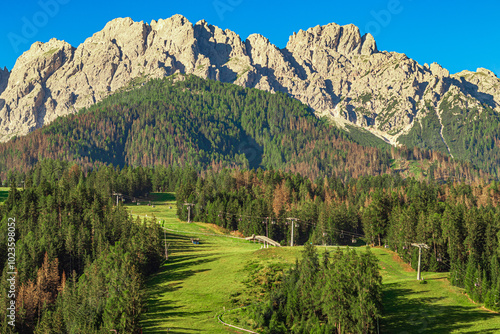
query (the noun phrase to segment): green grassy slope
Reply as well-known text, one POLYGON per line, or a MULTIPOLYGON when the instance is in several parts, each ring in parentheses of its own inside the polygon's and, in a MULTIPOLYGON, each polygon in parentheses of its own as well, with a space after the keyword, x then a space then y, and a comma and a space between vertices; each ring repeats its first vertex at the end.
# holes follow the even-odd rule
MULTIPOLYGON (((142 324, 144 333, 222 333, 232 331, 217 322, 216 315, 236 305, 230 301, 239 293, 247 293, 242 283, 247 277, 246 267, 250 263, 278 262, 293 263, 303 247, 260 249, 260 245, 223 236, 221 231, 215 226, 199 223, 186 224, 175 218, 175 206, 173 194, 153 194, 152 204, 156 206, 129 206, 134 215, 149 216, 153 214, 164 222, 166 227, 178 231, 188 231, 199 234, 201 245, 193 245, 189 239, 196 234, 178 233, 167 233, 167 239, 170 244, 170 258, 160 271, 147 282, 148 290, 148 312, 143 317, 142 324), (219 234, 220 236, 205 235, 202 233, 219 234)), ((416 281, 416 273, 392 252, 382 248, 371 249, 379 260, 383 281, 383 294, 384 316, 380 323, 381 333, 500 333, 500 315, 487 311, 469 301, 463 290, 449 285, 446 273, 423 273, 427 285, 416 281)), ((242 319, 246 315, 242 312, 225 315, 224 320, 228 322, 238 319, 238 327, 250 323, 242 319)), ((251 295, 239 299, 252 299, 251 295)), ((325 248, 319 247, 320 254, 325 248)), ((364 247, 358 250, 364 251, 364 247)))
POLYGON ((416 273, 407 265, 401 262, 395 253, 382 249, 372 249, 380 261, 381 271, 383 278, 383 295, 384 317, 381 323, 381 333, 500 333, 500 315, 485 310, 471 302, 461 289, 450 285, 447 279, 447 273, 423 273, 422 277, 427 281, 425 285, 416 280, 416 273))

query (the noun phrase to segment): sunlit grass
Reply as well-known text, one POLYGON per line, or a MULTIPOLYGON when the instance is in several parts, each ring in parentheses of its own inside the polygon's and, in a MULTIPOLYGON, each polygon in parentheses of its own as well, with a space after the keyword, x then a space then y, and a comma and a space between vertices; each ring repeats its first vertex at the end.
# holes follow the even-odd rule
MULTIPOLYGON (((167 232, 167 241, 169 245, 170 257, 161 270, 147 281, 148 296, 148 311, 143 317, 141 323, 144 333, 221 333, 232 331, 217 322, 216 315, 225 310, 238 306, 231 302, 234 296, 240 294, 240 300, 253 300, 242 283, 249 273, 244 269, 249 262, 266 263, 275 262, 293 264, 304 247, 288 247, 261 249, 261 245, 242 240, 221 236, 227 234, 219 228, 209 224, 180 222, 176 217, 175 199, 173 194, 153 194, 154 207, 146 205, 127 205, 134 215, 150 217, 154 214, 167 228, 191 233, 167 232), (200 237, 200 245, 195 245, 189 240, 193 237, 200 237), (202 233, 222 234, 220 237, 203 235, 202 233)), ((383 279, 383 297, 384 315, 380 322, 381 333, 500 333, 500 316, 482 309, 468 300, 462 289, 451 286, 447 279, 447 273, 422 273, 427 283, 423 284, 416 280, 416 272, 403 262, 392 252, 383 248, 371 248, 372 252, 376 255, 380 262, 380 268, 383 279)), ((245 311, 223 315, 226 322, 236 321, 241 326, 251 323, 245 316, 245 311)), ((326 247, 318 247, 318 251, 321 255, 326 247)), ((365 251, 366 247, 357 247, 356 251, 365 251)), ((327 247, 331 253, 337 247, 327 247)))

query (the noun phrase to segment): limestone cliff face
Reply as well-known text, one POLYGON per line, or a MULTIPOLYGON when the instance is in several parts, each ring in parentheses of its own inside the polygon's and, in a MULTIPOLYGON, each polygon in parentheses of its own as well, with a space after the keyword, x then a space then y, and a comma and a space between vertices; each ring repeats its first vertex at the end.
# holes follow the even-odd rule
POLYGON ((319 116, 327 115, 341 125, 351 124, 363 127, 395 145, 399 136, 408 132, 418 119, 425 117, 429 110, 436 110, 439 116, 439 106, 446 94, 459 94, 479 106, 486 105, 500 112, 500 80, 490 71, 483 69, 473 72, 464 71, 450 76, 449 72, 437 64, 421 65, 401 53, 378 51, 374 38, 369 34, 362 36, 355 25, 340 26, 334 23, 293 33, 285 49, 279 49, 263 36, 255 34, 243 41, 236 33, 210 25, 203 21, 193 24, 179 14, 170 18, 146 23, 133 21, 129 18, 115 19, 76 48, 63 41, 53 39, 46 43, 36 43, 18 59, 12 71, 0 70, 0 140, 5 141, 15 135, 22 135, 52 121, 57 117, 71 113, 95 103, 111 93, 130 84, 134 80, 163 77, 177 73, 185 73, 273 92, 284 92, 311 106, 319 116))

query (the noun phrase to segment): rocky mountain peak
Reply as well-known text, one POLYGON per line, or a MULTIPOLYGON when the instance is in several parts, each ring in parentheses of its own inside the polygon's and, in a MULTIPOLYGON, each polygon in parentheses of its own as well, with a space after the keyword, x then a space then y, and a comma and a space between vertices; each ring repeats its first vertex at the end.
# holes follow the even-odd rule
POLYGON ((377 53, 378 51, 375 39, 374 38, 370 33, 366 33, 368 34, 363 35, 362 40, 361 54, 363 55, 367 55, 368 56, 374 53, 377 53))
POLYGON ((179 14, 176 14, 171 17, 166 19, 159 19, 158 21, 152 20, 151 25, 152 29, 159 31, 165 30, 170 31, 186 26, 192 26, 191 22, 185 17, 179 14))
POLYGON ((491 77, 495 78, 499 79, 498 78, 495 73, 490 70, 483 68, 477 68, 476 73, 484 74, 491 77))
POLYGON ((438 109, 443 99, 451 94, 466 96, 500 111, 500 80, 490 71, 481 68, 474 72, 464 71, 451 76, 447 70, 435 63, 422 66, 402 53, 379 51, 372 34, 361 35, 358 27, 351 24, 343 26, 333 23, 293 33, 284 49, 278 48, 262 35, 252 33, 244 42, 234 31, 221 29, 202 20, 193 25, 181 14, 149 23, 135 22, 129 18, 118 18, 107 23, 102 30, 96 33, 76 48, 63 41, 53 39, 45 43, 36 42, 17 61, 12 71, 0 70, 0 140, 7 140, 14 135, 24 134, 51 121, 59 116, 75 112, 100 100, 119 89, 131 87, 148 79, 184 73, 274 92, 284 92, 310 106, 319 115, 325 115, 341 125, 349 124, 362 127, 396 145, 398 137, 406 133, 433 108, 438 109))
POLYGON ((36 42, 32 45, 29 50, 25 52, 18 58, 12 71, 8 77, 8 84, 3 90, 0 84, 0 91, 3 91, 0 96, 0 118, 2 126, 10 130, 16 121, 21 120, 26 132, 41 125, 37 122, 43 122, 43 118, 37 118, 38 113, 44 114, 45 110, 46 96, 46 81, 67 62, 72 60, 74 52, 74 48, 66 42, 54 38, 45 43, 36 42), (19 114, 18 110, 23 112, 19 114))
POLYGON ((439 77, 448 77, 450 73, 449 72, 449 71, 445 69, 440 65, 439 64, 434 62, 430 66, 430 71, 435 75, 439 77))
POLYGON ((301 49, 314 50, 332 50, 344 55, 357 54, 364 52, 363 54, 370 55, 373 53, 378 52, 374 38, 371 34, 367 34, 361 38, 360 32, 358 27, 352 24, 341 26, 331 22, 330 24, 323 26, 318 25, 305 31, 301 30, 291 36, 287 44, 286 48, 292 52, 295 52, 301 49))

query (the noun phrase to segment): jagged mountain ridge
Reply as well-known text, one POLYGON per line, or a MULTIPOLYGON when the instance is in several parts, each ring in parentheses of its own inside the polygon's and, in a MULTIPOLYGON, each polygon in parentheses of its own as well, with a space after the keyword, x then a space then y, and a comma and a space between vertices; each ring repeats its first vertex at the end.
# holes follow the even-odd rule
MULTIPOLYGON (((452 75, 438 64, 422 65, 400 53, 379 51, 373 37, 369 34, 362 36, 355 25, 340 26, 333 23, 294 33, 284 49, 279 49, 263 36, 254 33, 243 41, 236 33, 210 25, 203 20, 193 25, 180 14, 167 19, 146 23, 133 21, 129 18, 115 19, 76 48, 63 41, 53 39, 46 43, 36 43, 18 59, 12 71, 0 71, 0 137, 3 142, 15 135, 23 135, 62 116, 93 104, 113 92, 127 86, 131 81, 167 76, 179 72, 274 92, 282 91, 311 106, 318 116, 326 115, 342 126, 350 124, 362 127, 396 145, 400 136, 408 134, 415 125, 422 125, 422 120, 435 114, 441 122, 443 111, 439 108, 446 97, 454 97, 451 106, 466 110, 490 108, 496 112, 500 111, 500 80, 490 71, 481 68, 476 72, 465 71, 452 75)), ((439 131, 442 141, 436 148, 448 153, 447 133, 441 124, 439 131)))

